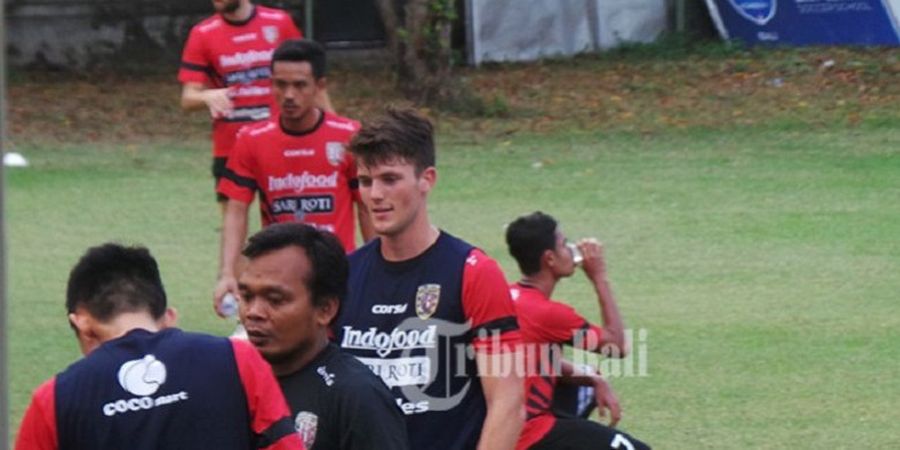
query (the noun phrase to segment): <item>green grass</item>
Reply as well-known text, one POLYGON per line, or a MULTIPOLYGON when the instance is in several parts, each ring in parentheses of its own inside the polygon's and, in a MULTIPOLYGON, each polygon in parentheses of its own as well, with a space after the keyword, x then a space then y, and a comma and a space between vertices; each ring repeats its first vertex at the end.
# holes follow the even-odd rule
MULTIPOLYGON (((500 261, 511 281, 517 274, 502 242, 504 224, 516 216, 539 209, 557 216, 570 237, 596 235, 606 243, 611 279, 628 327, 647 330, 648 376, 613 379, 626 412, 621 427, 659 448, 898 448, 896 395, 900 388, 900 317, 896 307, 900 284, 900 130, 895 119, 862 127, 829 129, 778 125, 726 130, 695 129, 652 133, 519 133, 506 140, 445 133, 440 139, 438 187, 431 201, 431 214, 438 225, 481 246, 500 261)), ((232 327, 212 316, 210 302, 218 251, 218 212, 212 201, 205 141, 169 144, 158 142, 138 147, 20 146, 34 167, 8 172, 8 226, 10 255, 12 423, 17 426, 32 388, 79 356, 62 308, 67 271, 86 247, 110 239, 147 244, 159 259, 171 300, 180 311, 183 328, 226 334, 232 327)), ((576 305, 587 317, 596 318, 599 311, 581 274, 561 284, 555 295, 576 305)))

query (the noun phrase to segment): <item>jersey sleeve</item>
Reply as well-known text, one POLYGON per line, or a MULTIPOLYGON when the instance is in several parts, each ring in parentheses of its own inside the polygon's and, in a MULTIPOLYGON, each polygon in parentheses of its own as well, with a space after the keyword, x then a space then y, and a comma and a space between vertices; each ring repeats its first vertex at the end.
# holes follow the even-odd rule
POLYGON ((355 159, 349 151, 345 152, 344 171, 345 177, 348 183, 348 187, 353 201, 359 203, 361 200, 359 189, 358 171, 355 159))
POLYGON ((182 53, 182 57, 178 74, 178 79, 182 84, 191 82, 209 85, 213 82, 209 79, 209 73, 213 70, 206 56, 201 35, 195 27, 191 31, 182 53))
POLYGON ((349 450, 366 450, 370 449, 399 450, 409 449, 405 418, 388 390, 377 377, 365 377, 371 379, 347 389, 342 393, 339 430, 340 435, 338 448, 349 450))
POLYGON ((515 315, 515 311, 505 278, 498 264, 478 249, 473 249, 466 260, 463 275, 462 303, 465 316, 471 322, 473 337, 472 343, 476 351, 486 351, 490 353, 511 349, 521 343, 521 337, 515 315))
POLYGON ((55 377, 44 383, 35 391, 21 423, 14 450, 56 450, 58 446, 55 411, 55 377))
POLYGON ((541 312, 540 327, 535 328, 535 333, 545 342, 567 343, 581 349, 595 348, 598 344, 602 335, 602 329, 590 323, 570 306, 556 301, 547 301, 541 312))
POLYGON ((296 25, 293 19, 290 15, 286 13, 287 19, 283 28, 285 39, 299 39, 304 37, 301 31, 296 25))
POLYGON ((217 187, 217 192, 230 199, 249 204, 258 188, 254 175, 255 171, 255 160, 252 153, 252 143, 247 133, 240 133, 231 155, 228 160, 225 172, 217 187))
POLYGON ((251 344, 243 340, 231 339, 232 344, 242 384, 246 394, 251 421, 251 429, 256 436, 257 448, 269 450, 290 450, 303 449, 303 445, 294 429, 286 401, 270 367, 251 344))

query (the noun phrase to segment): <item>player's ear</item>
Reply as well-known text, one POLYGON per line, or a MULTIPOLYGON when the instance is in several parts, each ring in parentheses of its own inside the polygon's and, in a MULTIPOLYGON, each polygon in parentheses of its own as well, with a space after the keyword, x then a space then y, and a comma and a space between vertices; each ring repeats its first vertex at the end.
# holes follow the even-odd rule
POLYGON ((557 255, 552 249, 547 249, 542 252, 541 257, 541 266, 544 267, 554 268, 559 262, 559 259, 557 255))
POLYGON ((418 179, 419 189, 423 192, 428 192, 435 186, 437 179, 437 172, 435 167, 431 166, 423 170, 418 179))
POLYGON ((325 303, 316 307, 315 310, 315 319, 317 324, 328 327, 338 314, 340 304, 338 299, 336 297, 332 297, 327 299, 325 303))
POLYGON ((323 77, 317 79, 315 83, 318 90, 325 90, 327 87, 327 78, 323 76, 323 77))
POLYGON ((163 315, 159 320, 159 324, 160 328, 171 328, 177 326, 178 314, 176 309, 172 307, 168 307, 163 315))
POLYGON ((96 330, 97 323, 93 316, 92 316, 83 309, 79 309, 75 312, 68 315, 69 322, 75 332, 80 347, 83 354, 87 354, 100 345, 100 340, 96 330))

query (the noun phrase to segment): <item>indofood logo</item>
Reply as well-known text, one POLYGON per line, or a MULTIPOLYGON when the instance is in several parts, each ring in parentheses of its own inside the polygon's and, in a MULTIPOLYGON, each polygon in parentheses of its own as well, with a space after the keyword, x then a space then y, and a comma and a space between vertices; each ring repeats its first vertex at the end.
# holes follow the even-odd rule
POLYGON ((317 188, 337 188, 338 171, 333 172, 329 175, 319 174, 314 174, 304 170, 303 174, 296 174, 290 173, 282 177, 269 176, 268 183, 268 190, 271 192, 286 190, 302 191, 308 188, 316 189, 317 188))
POLYGON ((129 393, 135 396, 129 399, 122 399, 106 403, 102 408, 103 414, 108 417, 118 414, 148 410, 182 401, 188 400, 188 393, 183 391, 154 398, 150 396, 155 394, 166 381, 167 377, 166 365, 152 354, 148 354, 142 358, 125 362, 119 369, 117 373, 117 379, 122 388, 129 393))
POLYGON ((760 26, 767 24, 775 16, 777 9, 777 0, 728 0, 731 4, 740 15, 760 26))

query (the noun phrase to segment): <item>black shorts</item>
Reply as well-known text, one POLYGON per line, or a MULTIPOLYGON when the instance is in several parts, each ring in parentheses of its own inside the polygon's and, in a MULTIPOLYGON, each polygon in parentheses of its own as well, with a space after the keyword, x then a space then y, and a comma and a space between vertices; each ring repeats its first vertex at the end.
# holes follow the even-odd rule
POLYGON ((214 180, 214 190, 216 193, 216 198, 218 202, 223 202, 227 201, 227 197, 222 194, 218 193, 217 188, 220 180, 224 175, 226 170, 227 162, 227 157, 214 157, 212 163, 211 170, 214 180))
POLYGON ((531 450, 598 450, 602 449, 619 450, 650 450, 649 446, 627 434, 618 430, 590 420, 574 418, 557 418, 556 422, 549 432, 539 441, 528 449, 531 450))

